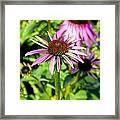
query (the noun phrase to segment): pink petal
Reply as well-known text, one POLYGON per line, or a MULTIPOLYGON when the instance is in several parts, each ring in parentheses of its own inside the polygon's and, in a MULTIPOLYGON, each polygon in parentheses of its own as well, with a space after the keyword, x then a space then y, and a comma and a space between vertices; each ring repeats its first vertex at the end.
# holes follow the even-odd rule
POLYGON ((79 71, 79 69, 77 68, 73 68, 75 69, 71 69, 70 73, 71 71, 71 74, 73 74, 79 71))
POLYGON ((75 46, 75 43, 73 43, 68 46, 71 47, 75 46))
POLYGON ((62 36, 62 38, 65 42, 69 37, 69 34, 65 32, 64 33, 62 36))
POLYGON ((26 53, 25 56, 32 55, 32 54, 41 53, 48 52, 48 50, 46 49, 36 49, 38 50, 33 50, 29 52, 26 53))
POLYGON ((46 60, 49 56, 49 54, 45 54, 45 55, 40 57, 34 62, 33 62, 31 66, 33 66, 37 64, 39 64, 45 61, 46 61, 46 60))
POLYGON ((84 63, 84 62, 81 57, 82 56, 78 55, 79 61, 83 63, 84 63))
POLYGON ((73 65, 79 64, 78 63, 78 61, 72 60, 71 61, 73 65))
POLYGON ((76 35, 76 25, 73 24, 72 27, 72 31, 73 35, 76 35))
POLYGON ((88 22, 90 23, 87 24, 92 31, 93 27, 92 23, 88 22))
POLYGON ((89 72, 88 75, 93 77, 94 79, 98 79, 97 78, 93 73, 89 72))
POLYGON ((75 62, 76 60, 79 61, 83 63, 83 60, 81 58, 77 58, 79 57, 72 53, 64 53, 72 58, 71 59, 73 58, 74 60, 75 58, 75 62))
POLYGON ((92 52, 89 57, 91 60, 94 58, 94 52, 92 52))
POLYGON ((88 56, 89 52, 89 48, 86 49, 86 53, 88 56))
POLYGON ((53 38, 55 40, 59 39, 63 33, 67 30, 68 24, 66 23, 67 24, 63 23, 63 25, 62 23, 59 29, 56 33, 53 38))
POLYGON ((100 60, 92 62, 94 64, 100 64, 100 60))
MULTIPOLYGON (((71 43, 75 42, 75 36, 72 36, 68 41, 67 43, 70 43, 73 42, 71 43)), ((77 41, 78 41, 78 40, 77 39, 77 41)))
POLYGON ((63 55, 62 56, 69 65, 71 65, 72 68, 74 68, 72 61, 67 57, 67 56, 63 55))
POLYGON ((46 61, 52 58, 53 56, 54 55, 49 55, 47 59, 46 57, 46 61))
POLYGON ((86 56, 86 54, 82 52, 75 50, 69 50, 70 53, 74 53, 78 55, 82 55, 86 56))
POLYGON ((54 55, 51 59, 50 63, 49 70, 51 74, 52 76, 53 74, 55 61, 55 57, 54 55))
POLYGON ((96 37, 94 33, 92 33, 94 32, 90 30, 86 24, 86 31, 89 36, 92 41, 93 39, 93 42, 96 42, 96 37))
POLYGON ((79 34, 82 40, 83 40, 83 31, 82 26, 83 25, 79 26, 79 33, 81 34, 79 34))
POLYGON ((60 69, 60 57, 57 57, 57 70, 59 73, 60 69))
POLYGON ((80 40, 76 42, 77 47, 78 46, 82 46, 82 40, 80 40))
POLYGON ((61 25, 60 27, 66 25, 70 24, 69 23, 69 21, 68 20, 64 20, 64 21, 61 25))
POLYGON ((83 33, 84 39, 86 43, 86 44, 90 49, 91 45, 91 41, 90 40, 84 27, 83 28, 83 33))
POLYGON ((80 46, 73 46, 72 49, 79 49, 77 50, 81 49, 84 49, 85 51, 85 48, 80 46))
POLYGON ((81 39, 80 35, 79 37, 80 31, 79 26, 76 25, 76 39, 81 39))

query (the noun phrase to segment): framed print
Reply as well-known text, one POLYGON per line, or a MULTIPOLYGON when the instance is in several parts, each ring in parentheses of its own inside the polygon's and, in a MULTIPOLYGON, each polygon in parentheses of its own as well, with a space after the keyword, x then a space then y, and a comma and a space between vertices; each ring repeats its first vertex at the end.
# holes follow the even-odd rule
POLYGON ((117 0, 113 1, 84 1, 78 0, 80 1, 14 1, 3 1, 1 4, 2 9, 1 16, 1 85, 1 119, 65 119, 115 119, 119 119, 119 46, 119 3, 117 0))

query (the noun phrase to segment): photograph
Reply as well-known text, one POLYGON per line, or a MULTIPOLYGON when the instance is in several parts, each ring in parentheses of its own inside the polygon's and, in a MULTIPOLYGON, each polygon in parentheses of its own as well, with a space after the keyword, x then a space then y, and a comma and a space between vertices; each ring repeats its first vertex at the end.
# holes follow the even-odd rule
POLYGON ((111 119, 111 120, 119 118, 119 66, 119 18, 119 2, 112 0, 108 2, 98 1, 89 1, 85 0, 73 1, 66 1, 24 1, 14 2, 4 1, 2 5, 1 29, 2 27, 1 36, 1 48, 3 55, 1 58, 2 62, 1 85, 1 104, 2 108, 1 113, 3 119, 70 119, 111 119), (10 13, 14 13, 12 17, 10 13))
POLYGON ((20 20, 20 100, 100 100, 100 20, 20 20))

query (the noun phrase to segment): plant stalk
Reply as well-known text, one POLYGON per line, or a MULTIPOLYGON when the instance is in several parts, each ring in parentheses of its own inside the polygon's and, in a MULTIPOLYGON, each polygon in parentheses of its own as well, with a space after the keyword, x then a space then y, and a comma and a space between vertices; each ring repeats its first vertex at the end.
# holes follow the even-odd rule
POLYGON ((56 70, 55 75, 55 92, 56 100, 60 100, 60 91, 61 87, 60 82, 60 72, 57 72, 56 70))

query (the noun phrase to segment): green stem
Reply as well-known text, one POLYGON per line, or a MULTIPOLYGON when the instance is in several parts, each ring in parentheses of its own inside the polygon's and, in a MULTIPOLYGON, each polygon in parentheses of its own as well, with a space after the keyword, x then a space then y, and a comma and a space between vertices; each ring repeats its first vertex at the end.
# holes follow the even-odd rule
POLYGON ((55 90, 56 100, 60 100, 60 88, 61 90, 60 81, 60 72, 57 72, 56 70, 55 75, 55 90))
POLYGON ((75 77, 73 82, 71 82, 71 86, 75 84, 80 78, 80 72, 78 72, 76 76, 77 77, 75 77))
POLYGON ((50 26, 51 28, 50 21, 51 20, 48 20, 48 31, 50 34, 51 36, 50 26))

